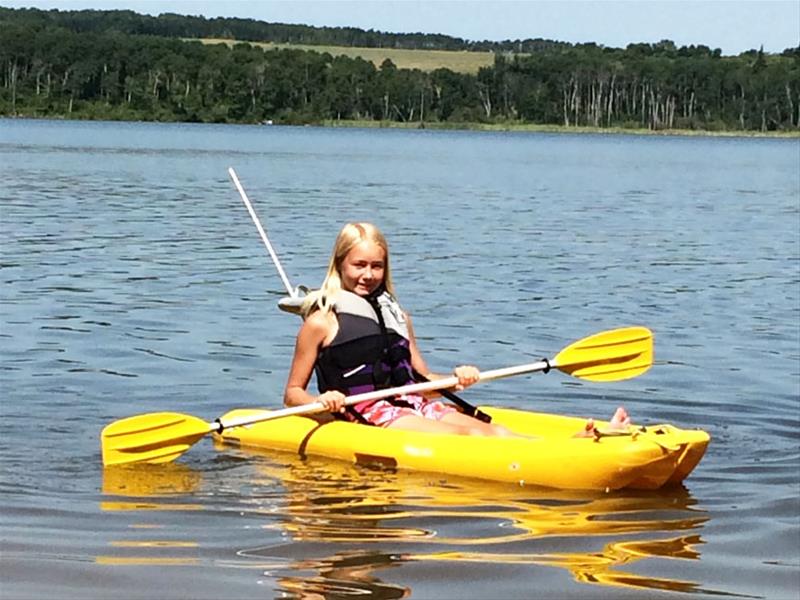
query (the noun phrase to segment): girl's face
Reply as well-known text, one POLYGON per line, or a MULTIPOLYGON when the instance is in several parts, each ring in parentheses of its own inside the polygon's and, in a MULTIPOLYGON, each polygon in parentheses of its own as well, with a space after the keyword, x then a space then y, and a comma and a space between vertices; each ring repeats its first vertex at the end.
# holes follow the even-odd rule
POLYGON ((371 240, 363 240, 352 248, 345 257, 341 265, 341 271, 342 285, 344 289, 360 296, 366 296, 373 292, 383 281, 385 270, 385 252, 383 248, 371 240))

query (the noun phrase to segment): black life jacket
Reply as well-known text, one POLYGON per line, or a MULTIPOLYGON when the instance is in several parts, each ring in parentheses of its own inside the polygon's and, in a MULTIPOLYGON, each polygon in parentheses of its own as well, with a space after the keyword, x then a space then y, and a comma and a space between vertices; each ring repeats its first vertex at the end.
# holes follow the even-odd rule
POLYGON ((381 289, 366 298, 347 291, 340 291, 332 305, 338 321, 338 332, 330 344, 320 350, 315 366, 319 391, 337 390, 349 396, 408 384, 415 381, 410 355, 408 327, 404 313, 393 297, 386 291, 381 289))
MULTIPOLYGON (((391 294, 380 288, 368 296, 364 297, 345 291, 339 292, 333 304, 339 328, 331 344, 320 350, 314 367, 320 393, 331 390, 337 390, 348 396, 428 380, 414 370, 411 361, 408 325, 405 313, 391 294)), ((491 422, 490 417, 451 392, 440 389, 441 394, 458 405, 467 414, 486 422, 491 422)), ((345 408, 354 420, 366 423, 360 412, 376 401, 369 401, 345 408)), ((390 402, 400 405, 408 404, 397 398, 385 398, 390 402)))

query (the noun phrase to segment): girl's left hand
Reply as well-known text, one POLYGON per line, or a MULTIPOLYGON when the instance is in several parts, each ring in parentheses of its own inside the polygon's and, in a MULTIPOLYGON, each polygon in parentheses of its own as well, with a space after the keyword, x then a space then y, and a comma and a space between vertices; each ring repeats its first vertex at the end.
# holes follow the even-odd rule
POLYGON ((458 378, 459 382, 455 389, 458 391, 462 390, 476 383, 480 378, 480 372, 475 366, 469 365, 462 365, 455 368, 453 374, 458 378))

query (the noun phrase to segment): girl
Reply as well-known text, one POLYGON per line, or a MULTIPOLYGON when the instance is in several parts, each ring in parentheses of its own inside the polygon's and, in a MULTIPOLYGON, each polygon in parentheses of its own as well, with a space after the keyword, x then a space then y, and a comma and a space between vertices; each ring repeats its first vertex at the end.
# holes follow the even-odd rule
MULTIPOLYGON (((303 306, 304 322, 298 334, 292 363, 284 395, 285 405, 292 406, 320 402, 332 413, 342 413, 351 420, 391 428, 466 435, 514 435, 503 427, 484 422, 461 412, 434 396, 405 395, 344 407, 345 396, 413 383, 423 378, 436 379, 441 377, 430 372, 418 349, 410 319, 395 300, 390 268, 387 242, 379 230, 370 223, 352 223, 344 226, 336 240, 325 279, 320 290, 309 295, 303 306), (320 395, 315 397, 306 390, 313 371, 317 374, 320 395)), ((476 367, 463 365, 455 368, 453 373, 458 379, 457 391, 478 382, 479 372, 476 367)), ((614 421, 628 419, 618 411, 614 421)))

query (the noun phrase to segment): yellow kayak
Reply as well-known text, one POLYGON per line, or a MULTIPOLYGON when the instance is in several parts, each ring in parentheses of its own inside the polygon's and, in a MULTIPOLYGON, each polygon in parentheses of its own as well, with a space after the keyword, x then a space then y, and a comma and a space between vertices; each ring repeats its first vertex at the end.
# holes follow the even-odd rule
MULTIPOLYGON (((645 427, 631 426, 625 431, 578 438, 573 435, 584 428, 585 419, 511 409, 481 407, 495 422, 529 438, 478 437, 412 432, 374 427, 338 420, 327 420, 305 416, 292 416, 243 426, 231 427, 213 435, 218 443, 246 448, 285 451, 304 456, 322 456, 361 464, 439 473, 497 481, 562 489, 655 489, 680 483, 691 473, 704 454, 710 439, 709 433, 699 430, 683 430, 667 424, 645 427)), ((236 409, 221 417, 222 422, 261 413, 263 409, 236 409)), ((597 422, 600 432, 607 423, 597 422)))

